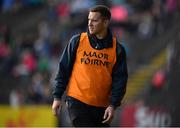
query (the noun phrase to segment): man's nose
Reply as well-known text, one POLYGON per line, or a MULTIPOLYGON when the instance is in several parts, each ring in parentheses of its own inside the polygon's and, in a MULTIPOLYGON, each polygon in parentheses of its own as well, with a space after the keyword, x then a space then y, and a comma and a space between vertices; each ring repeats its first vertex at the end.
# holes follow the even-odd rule
POLYGON ((92 21, 88 21, 88 26, 92 26, 92 21))

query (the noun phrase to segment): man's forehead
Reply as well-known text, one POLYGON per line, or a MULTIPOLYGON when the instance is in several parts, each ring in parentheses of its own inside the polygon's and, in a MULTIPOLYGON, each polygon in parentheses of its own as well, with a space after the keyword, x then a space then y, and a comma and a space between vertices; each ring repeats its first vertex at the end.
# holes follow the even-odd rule
POLYGON ((98 12, 90 12, 88 18, 93 18, 97 19, 101 18, 101 14, 98 12))

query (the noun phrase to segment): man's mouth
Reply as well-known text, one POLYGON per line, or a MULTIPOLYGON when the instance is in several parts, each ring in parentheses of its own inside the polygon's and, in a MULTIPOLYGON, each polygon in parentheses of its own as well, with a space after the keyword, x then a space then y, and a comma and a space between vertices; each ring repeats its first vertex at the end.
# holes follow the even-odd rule
POLYGON ((93 30, 93 28, 91 27, 89 27, 89 30, 93 30))

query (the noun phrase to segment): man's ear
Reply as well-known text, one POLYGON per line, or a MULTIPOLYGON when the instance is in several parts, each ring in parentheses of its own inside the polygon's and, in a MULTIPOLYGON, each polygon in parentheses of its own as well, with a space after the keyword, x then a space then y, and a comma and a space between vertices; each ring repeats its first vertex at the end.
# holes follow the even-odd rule
POLYGON ((108 26, 109 24, 109 20, 105 20, 104 22, 105 26, 108 26))

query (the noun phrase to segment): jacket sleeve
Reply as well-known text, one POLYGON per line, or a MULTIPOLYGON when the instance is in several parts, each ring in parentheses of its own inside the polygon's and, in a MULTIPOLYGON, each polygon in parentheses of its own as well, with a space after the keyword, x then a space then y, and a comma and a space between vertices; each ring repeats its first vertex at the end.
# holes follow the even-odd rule
POLYGON ((124 47, 118 43, 117 44, 117 51, 116 49, 117 55, 117 59, 116 63, 113 68, 112 79, 112 90, 110 99, 110 103, 112 106, 116 108, 116 107, 120 105, 123 98, 126 92, 126 87, 128 76, 127 66, 126 59, 126 53, 124 47))
POLYGON ((53 98, 56 99, 61 99, 61 98, 63 94, 66 89, 69 79, 69 78, 71 74, 75 59, 76 55, 76 51, 79 44, 80 34, 73 36, 65 48, 61 56, 59 64, 58 71, 55 78, 55 85, 53 87, 53 98))

